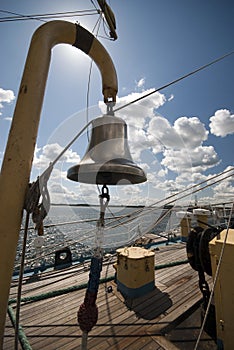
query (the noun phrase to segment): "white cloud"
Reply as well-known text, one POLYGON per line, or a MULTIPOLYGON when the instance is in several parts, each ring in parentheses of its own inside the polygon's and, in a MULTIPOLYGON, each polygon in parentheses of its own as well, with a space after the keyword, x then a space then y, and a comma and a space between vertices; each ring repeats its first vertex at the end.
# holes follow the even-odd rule
POLYGON ((190 117, 192 118, 184 117, 180 117, 175 121, 174 125, 174 129, 176 132, 182 139, 186 147, 190 149, 192 149, 201 145, 203 141, 207 140, 208 131, 205 128, 204 124, 196 117, 190 117))
POLYGON ((173 148, 180 148, 184 147, 183 142, 179 135, 173 127, 172 127, 167 119, 161 116, 155 116, 150 120, 148 130, 148 136, 150 143, 153 148, 155 153, 161 152, 162 151, 164 147, 173 148))
POLYGON ((210 117, 210 123, 209 125, 211 133, 217 136, 225 137, 229 134, 234 134, 234 114, 231 114, 230 110, 224 109, 220 109, 215 112, 214 116, 210 117))
POLYGON ((48 188, 50 195, 50 199, 52 203, 73 203, 78 201, 79 197, 79 193, 73 190, 69 190, 66 186, 64 186, 60 183, 54 181, 50 181, 48 188))
MULTIPOLYGON (((52 143, 54 144, 48 144, 46 145, 42 148, 37 148, 37 146, 36 146, 33 163, 34 167, 42 169, 43 168, 45 168, 49 166, 50 162, 54 161, 61 153, 63 151, 63 147, 61 146, 57 143, 52 143)), ((79 155, 71 150, 67 150, 63 156, 59 159, 60 162, 73 163, 77 163, 81 160, 80 159, 79 155)))
MULTIPOLYGON (((230 171, 217 178, 217 179, 221 179, 222 177, 222 181, 215 185, 214 186, 213 188, 214 198, 221 199, 229 199, 233 200, 234 192, 234 177, 230 175, 234 173, 232 171, 234 168, 230 166, 228 166, 225 170, 224 168, 224 172, 230 170, 230 171), (231 176, 227 178, 224 178, 228 176, 229 175, 231 176)), ((210 181, 214 181, 216 180, 212 180, 210 181)))
POLYGON ((177 174, 186 173, 191 181, 191 174, 194 173, 202 172, 218 164, 219 160, 218 156, 213 146, 203 146, 203 142, 207 140, 208 132, 202 122, 196 117, 181 117, 176 120, 172 126, 167 119, 161 116, 155 116, 149 121, 148 136, 150 144, 154 153, 161 153, 163 156, 161 163, 161 165, 177 174))
MULTIPOLYGON (((12 117, 8 116, 10 117, 5 117, 4 120, 11 122, 13 117, 12 117)), ((1 116, 1 112, 0 114, 1 116)))
POLYGON ((145 78, 141 78, 141 79, 138 80, 140 81, 136 81, 136 85, 138 88, 142 88, 144 86, 145 82, 145 78))
POLYGON ((8 103, 12 102, 15 98, 14 93, 12 90, 5 90, 2 88, 0 88, 0 108, 3 108, 3 103, 8 103))
POLYGON ((161 116, 156 116, 152 118, 149 124, 149 137, 150 141, 158 147, 159 143, 163 146, 166 147, 178 149, 185 148, 193 149, 201 145, 203 141, 207 139, 208 132, 205 127, 200 121, 197 117, 188 118, 186 117, 180 117, 175 121, 172 127, 168 120, 161 116))
POLYGON ((179 150, 167 149, 163 152, 164 156, 163 161, 162 159, 162 164, 172 171, 177 172, 175 173, 180 173, 184 171, 190 171, 201 172, 213 167, 219 163, 219 159, 217 154, 215 151, 213 146, 199 146, 188 153, 183 149, 179 150))
MULTIPOLYGON (((163 105, 167 101, 164 95, 158 92, 157 92, 135 103, 131 104, 123 109, 116 113, 116 115, 124 119, 128 123, 137 127, 144 128, 146 121, 146 119, 154 117, 154 110, 158 108, 163 105)), ((149 89, 140 93, 136 92, 120 98, 117 98, 117 103, 115 109, 125 105, 155 90, 153 89, 149 89)))
POLYGON ((14 93, 12 90, 5 90, 2 88, 0 88, 0 103, 4 102, 8 103, 12 102, 15 98, 14 93))
MULTIPOLYGON (((111 189, 111 202, 117 204, 148 204, 156 201, 161 198, 165 198, 166 194, 177 192, 195 183, 199 183, 207 178, 203 173, 221 162, 213 146, 209 145, 204 146, 204 142, 208 139, 208 131, 198 117, 180 117, 172 124, 165 118, 159 115, 156 110, 166 102, 165 96, 158 92, 115 113, 117 117, 121 117, 126 121, 128 129, 128 140, 131 154, 134 160, 147 174, 148 182, 141 185, 127 186, 117 186, 111 189)), ((59 165, 61 169, 54 169, 50 184, 53 198, 60 202, 65 198, 72 203, 74 202, 98 203, 98 193, 94 185, 75 183, 66 179, 66 169, 67 163, 79 163, 80 159, 78 154, 69 150, 63 156, 59 165)), ((37 168, 47 167, 62 151, 62 147, 57 142, 36 150, 34 163, 37 168)), ((134 93, 118 99, 115 109, 153 90, 149 90, 142 93, 134 93)), ((100 108, 104 108, 104 104, 100 104, 100 108)), ((221 189, 217 188, 217 192, 221 193, 221 189)))
POLYGON ((128 141, 130 150, 132 157, 134 161, 141 161, 140 155, 141 157, 141 152, 149 147, 149 142, 146 134, 144 130, 140 128, 135 128, 134 126, 130 125, 128 125, 128 136, 129 134, 128 141))

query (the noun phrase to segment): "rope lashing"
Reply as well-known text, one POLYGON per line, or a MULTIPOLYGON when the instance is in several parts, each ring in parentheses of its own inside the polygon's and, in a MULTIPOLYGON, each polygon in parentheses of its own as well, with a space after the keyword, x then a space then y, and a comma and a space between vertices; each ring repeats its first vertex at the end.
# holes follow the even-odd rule
POLYGON ((43 235, 44 231, 43 226, 43 221, 49 211, 50 207, 50 198, 49 193, 47 187, 47 183, 53 168, 52 166, 49 166, 43 174, 37 178, 37 180, 29 185, 25 198, 24 208, 27 212, 32 214, 32 219, 35 224, 35 228, 38 232, 39 235, 43 235), (40 201, 41 198, 41 203, 40 201))
POLYGON ((87 348, 87 335, 96 324, 98 319, 98 308, 96 302, 100 280, 101 270, 102 272, 103 255, 103 251, 102 247, 103 241, 103 234, 105 222, 105 212, 110 199, 108 187, 105 184, 102 188, 101 194, 99 195, 100 207, 100 216, 97 222, 97 229, 96 233, 95 242, 96 246, 94 250, 94 254, 91 260, 91 264, 90 268, 89 279, 84 301, 81 305, 77 313, 77 318, 79 326, 83 333, 82 336, 82 350, 87 348))
POLYGON ((24 204, 24 209, 26 210, 26 214, 24 232, 23 246, 22 248, 20 269, 17 296, 16 316, 15 327, 15 350, 18 350, 19 326, 21 299, 22 287, 24 268, 26 249, 27 238, 29 223, 30 214, 32 214, 32 219, 36 225, 35 229, 37 229, 39 235, 43 235, 43 221, 49 210, 50 204, 50 199, 47 187, 47 183, 49 179, 52 169, 51 165, 36 181, 28 185, 28 189, 25 197, 24 204), (42 202, 39 201, 42 196, 42 202))

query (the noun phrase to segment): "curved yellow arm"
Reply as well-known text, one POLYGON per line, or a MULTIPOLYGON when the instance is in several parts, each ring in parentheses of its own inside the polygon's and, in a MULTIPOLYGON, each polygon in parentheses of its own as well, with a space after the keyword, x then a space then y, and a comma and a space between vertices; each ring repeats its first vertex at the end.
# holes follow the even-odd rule
POLYGON ((98 67, 102 75, 102 79, 104 102, 115 102, 117 90, 117 78, 115 68, 109 55, 105 49, 97 39, 85 29, 78 25, 64 21, 51 21, 39 27, 35 32, 32 38, 19 91, 13 119, 1 171, 0 180, 0 245, 1 249, 0 260, 0 350, 3 346, 3 339, 7 306, 10 286, 22 217, 25 195, 29 181, 40 116, 48 73, 50 62, 52 48, 57 44, 63 43, 72 45, 82 50, 94 60, 98 67))

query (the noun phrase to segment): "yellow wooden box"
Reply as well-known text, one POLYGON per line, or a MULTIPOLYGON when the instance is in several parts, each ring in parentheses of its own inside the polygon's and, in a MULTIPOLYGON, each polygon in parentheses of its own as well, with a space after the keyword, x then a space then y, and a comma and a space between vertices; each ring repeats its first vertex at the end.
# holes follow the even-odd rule
POLYGON ((155 252, 139 247, 117 248, 116 278, 118 290, 125 296, 131 298, 138 297, 147 293, 155 288, 155 252))

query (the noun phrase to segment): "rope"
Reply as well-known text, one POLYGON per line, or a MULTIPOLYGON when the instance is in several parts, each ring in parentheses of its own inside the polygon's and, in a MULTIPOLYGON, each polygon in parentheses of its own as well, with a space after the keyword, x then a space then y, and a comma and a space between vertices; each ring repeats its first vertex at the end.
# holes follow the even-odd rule
MULTIPOLYGON (((57 162, 69 148, 76 140, 84 131, 92 122, 92 120, 90 121, 80 130, 78 134, 76 134, 74 138, 67 144, 59 155, 55 158, 53 162, 51 162, 50 166, 53 167, 57 162)), ((45 173, 47 170, 47 169, 43 172, 45 173)))
POLYGON ((95 242, 96 246, 94 250, 94 254, 91 260, 91 264, 90 269, 88 285, 86 291, 84 302, 81 304, 77 313, 77 320, 81 330, 83 331, 82 338, 82 342, 81 346, 82 350, 87 350, 87 338, 88 334, 96 324, 98 319, 98 308, 96 302, 100 280, 100 275, 102 270, 103 256, 103 235, 105 222, 104 218, 105 216, 105 212, 110 200, 109 191, 106 185, 103 185, 101 193, 99 196, 100 208, 100 216, 97 222, 97 229, 96 233, 95 242))
POLYGON ((19 329, 20 310, 21 302, 22 285, 24 269, 25 256, 26 250, 27 237, 28 227, 30 214, 31 213, 27 212, 25 224, 24 236, 23 243, 22 252, 20 269, 18 285, 17 300, 16 312, 15 325, 15 350, 18 350, 19 329))
MULTIPOLYGON (((24 332, 22 327, 19 324, 18 326, 18 337, 20 341, 21 346, 23 350, 32 350, 32 349, 24 332)), ((16 320, 15 315, 13 309, 9 304, 8 307, 8 314, 13 325, 14 326, 16 327, 16 320)))
POLYGON ((230 211, 227 229, 226 232, 223 243, 222 248, 220 254, 220 256, 216 270, 216 272, 214 278, 213 286, 211 291, 207 307, 202 324, 200 330, 194 349, 195 350, 197 350, 201 337, 202 333, 204 329, 205 325, 208 315, 212 300, 214 292, 215 287, 217 282, 220 271, 220 269, 224 252, 224 251, 226 244, 230 226, 231 222, 232 214, 234 206, 234 202, 233 202, 231 211, 230 211))

